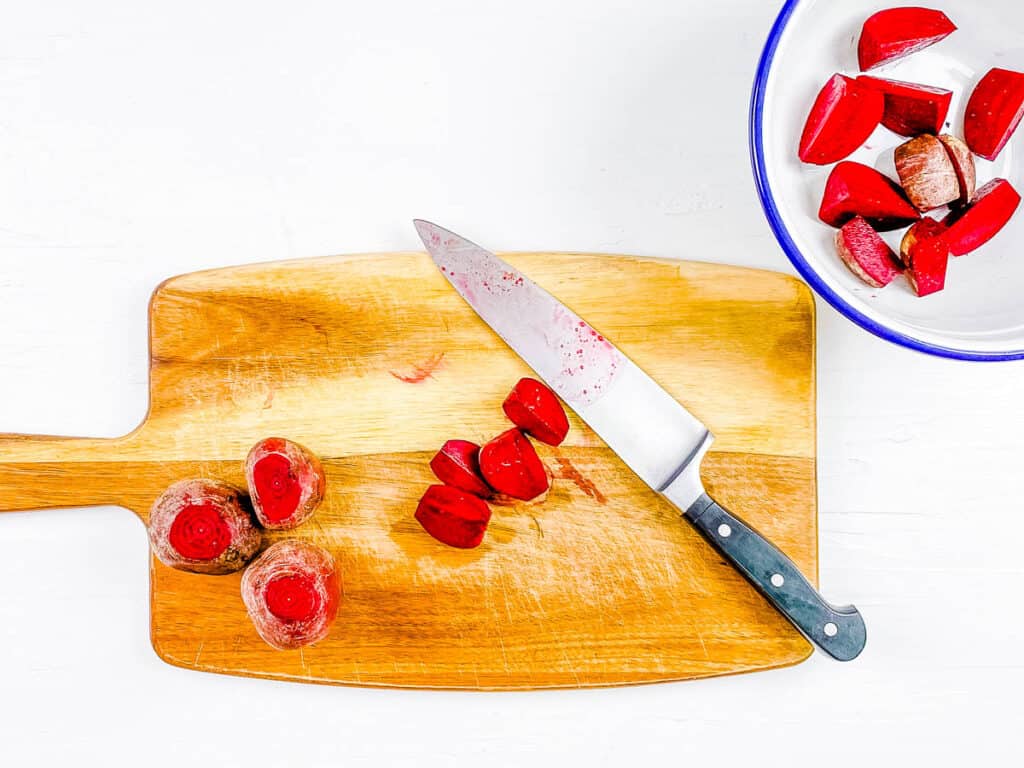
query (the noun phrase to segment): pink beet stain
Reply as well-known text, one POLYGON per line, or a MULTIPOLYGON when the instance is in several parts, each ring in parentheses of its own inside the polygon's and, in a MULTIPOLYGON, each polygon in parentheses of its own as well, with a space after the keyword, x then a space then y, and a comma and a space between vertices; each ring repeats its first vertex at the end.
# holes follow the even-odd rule
POLYGON ((569 459, 558 457, 555 459, 559 466, 559 471, 555 476, 556 478, 569 480, 581 490, 586 495, 594 499, 600 504, 605 504, 607 499, 590 479, 584 476, 569 459))
POLYGON ((433 373, 436 371, 443 361, 446 353, 442 352, 429 358, 422 363, 413 365, 411 373, 401 373, 394 371, 389 371, 390 375, 402 382, 413 384, 421 383, 428 378, 432 378, 433 373))

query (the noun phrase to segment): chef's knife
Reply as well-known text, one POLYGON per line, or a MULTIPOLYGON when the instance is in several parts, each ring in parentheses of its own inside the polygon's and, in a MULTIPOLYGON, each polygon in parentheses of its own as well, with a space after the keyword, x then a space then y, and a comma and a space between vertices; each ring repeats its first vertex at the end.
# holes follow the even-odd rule
POLYGON ((754 529, 716 503, 703 489, 699 466, 714 437, 708 429, 598 331, 509 264, 462 237, 429 222, 415 220, 416 229, 438 268, 472 308, 604 441, 647 485, 667 498, 803 635, 828 655, 843 662, 856 658, 866 643, 866 630, 862 617, 854 606, 834 606, 827 603, 789 558, 754 529))

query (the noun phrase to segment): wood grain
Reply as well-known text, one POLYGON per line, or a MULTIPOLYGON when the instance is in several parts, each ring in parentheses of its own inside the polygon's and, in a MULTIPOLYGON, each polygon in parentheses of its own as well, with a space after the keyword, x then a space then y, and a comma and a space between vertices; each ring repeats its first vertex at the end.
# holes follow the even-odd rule
MULTIPOLYGON (((139 429, 119 440, 0 436, 0 510, 119 504, 146 520, 150 503, 174 480, 203 475, 242 484, 242 463, 250 444, 273 433, 299 440, 325 458, 329 494, 313 521, 291 535, 312 539, 334 551, 345 576, 345 602, 329 638, 300 652, 278 652, 260 642, 238 597, 240 576, 200 577, 152 564, 152 640, 157 652, 172 664, 210 671, 342 684, 495 689, 609 685, 689 678, 782 666, 807 658, 811 648, 666 503, 640 483, 573 415, 569 441, 559 449, 540 449, 558 478, 546 503, 498 508, 484 545, 469 552, 446 548, 425 535, 411 514, 431 476, 426 461, 446 438, 484 440, 507 427, 499 402, 526 368, 453 292, 422 253, 337 257, 227 269, 174 278, 155 291, 151 307, 151 407, 139 429)), ((702 264, 582 254, 505 254, 594 324, 710 426, 719 438, 704 467, 705 482, 716 497, 770 536, 817 581, 813 301, 804 285, 780 274, 702 264)))

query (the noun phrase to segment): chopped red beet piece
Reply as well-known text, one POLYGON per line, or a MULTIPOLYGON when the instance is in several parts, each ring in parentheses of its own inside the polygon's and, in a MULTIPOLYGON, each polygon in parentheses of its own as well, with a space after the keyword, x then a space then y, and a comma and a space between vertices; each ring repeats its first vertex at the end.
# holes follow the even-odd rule
POLYGON ((415 517, 427 532, 436 539, 447 545, 460 548, 474 548, 482 542, 491 516, 491 511, 487 504, 477 496, 449 486, 435 485, 429 487, 417 506, 415 517))
POLYGON ((323 499, 325 487, 325 477, 321 463, 313 453, 299 444, 280 438, 268 438, 257 443, 250 452, 245 462, 245 472, 256 515, 260 523, 267 529, 280 530, 295 528, 311 516, 323 499))
POLYGON ((942 223, 949 228, 945 236, 954 255, 961 256, 976 250, 993 238, 1009 221, 1016 211, 1021 201, 1021 196, 1006 179, 996 179, 979 189, 971 205, 951 212, 942 223))
POLYGON ((861 70, 866 71, 899 59, 937 43, 954 32, 957 28, 943 12, 922 7, 901 7, 880 11, 872 16, 864 23, 858 47, 858 57, 861 70))
POLYGON ((880 122, 884 109, 884 97, 878 90, 864 87, 849 77, 837 74, 827 82, 818 95, 809 115, 802 134, 799 147, 799 156, 802 162, 825 165, 841 160, 849 155, 865 143, 880 122))
POLYGON ((568 434, 569 423, 565 412, 555 393, 542 383, 532 378, 523 378, 516 385, 503 404, 503 410, 510 420, 525 432, 540 441, 553 446, 560 445, 568 434))
POLYGON ((943 290, 950 254, 950 248, 945 236, 946 228, 942 223, 930 218, 924 218, 908 230, 901 244, 901 255, 907 268, 905 273, 912 288, 918 296, 924 296, 943 290))
POLYGON ((996 68, 989 71, 979 82, 969 100, 965 114, 965 140, 973 152, 989 160, 995 160, 1010 139, 1024 117, 1024 73, 996 68))
POLYGON ((549 487, 549 479, 544 465, 527 437, 518 429, 512 429, 503 433, 481 448, 480 459, 481 471, 488 484, 497 491, 517 499, 528 501, 546 492, 549 487))
POLYGON ((267 549, 243 574, 241 588, 242 597, 248 613, 260 637, 271 646, 280 650, 293 649, 314 643, 326 637, 336 616, 341 598, 341 581, 334 558, 325 549, 300 541, 279 541, 267 549))
POLYGON ((430 462, 430 466, 437 478, 445 484, 486 499, 492 495, 492 490, 483 479, 480 473, 479 458, 480 446, 467 440, 448 440, 430 462))
POLYGON ((885 287, 902 271, 892 250, 871 226, 862 218, 858 216, 847 223, 836 234, 837 253, 850 270, 867 284, 877 288, 885 287))
POLYGON ((834 227, 841 227, 856 216, 863 216, 876 230, 887 231, 903 227, 919 219, 920 215, 917 210, 905 197, 901 189, 896 183, 873 168, 851 161, 844 161, 835 166, 829 176, 819 213, 821 220, 834 227))
POLYGON ((861 75, 856 82, 879 91, 884 95, 884 111, 881 120, 882 125, 900 135, 911 137, 924 133, 937 134, 941 133, 950 105, 953 93, 949 90, 928 86, 861 75))
POLYGON ((149 536, 154 554, 166 565, 181 570, 204 574, 221 575, 237 571, 244 567, 259 549, 261 537, 243 503, 241 492, 226 484, 208 480, 189 480, 175 483, 156 501, 150 511, 149 536))

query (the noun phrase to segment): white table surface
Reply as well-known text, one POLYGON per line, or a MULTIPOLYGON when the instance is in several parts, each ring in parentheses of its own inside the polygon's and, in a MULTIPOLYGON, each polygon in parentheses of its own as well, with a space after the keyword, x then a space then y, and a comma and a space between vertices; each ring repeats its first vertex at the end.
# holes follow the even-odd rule
MULTIPOLYGON (((748 167, 746 117, 752 72, 778 3, 761 0, 520 0, 512 4, 475 0, 266 3, 247 1, 153 3, 5 2, 0 50, 0 424, 3 431, 114 436, 130 430, 144 415, 147 399, 146 302, 153 287, 166 276, 197 269, 287 257, 418 248, 411 217, 431 217, 498 249, 572 249, 669 256, 790 270, 760 213, 748 167)), ((842 666, 818 656, 795 668, 730 678, 612 690, 487 694, 346 689, 238 679, 183 671, 161 663, 148 645, 146 534, 133 515, 115 508, 11 514, 0 517, 0 764, 5 765, 394 765, 686 765, 698 760, 765 765, 956 765, 1011 756, 1022 717, 1021 504, 1023 366, 953 363, 899 349, 863 333, 819 301, 819 460, 821 587, 832 600, 856 602, 868 619, 870 644, 858 662, 842 666)))

